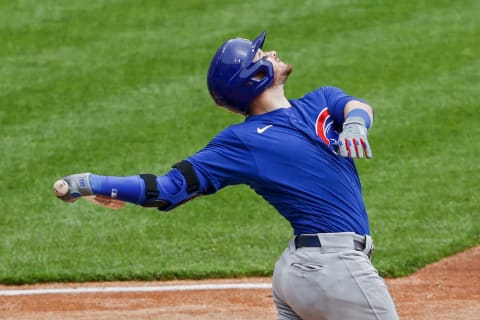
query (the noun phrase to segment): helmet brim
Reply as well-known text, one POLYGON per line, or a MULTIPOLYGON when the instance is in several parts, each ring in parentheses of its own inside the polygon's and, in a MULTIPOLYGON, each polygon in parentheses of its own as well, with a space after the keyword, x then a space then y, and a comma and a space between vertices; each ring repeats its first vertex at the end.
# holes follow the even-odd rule
POLYGON ((262 48, 266 37, 266 33, 267 32, 263 31, 252 41, 252 45, 251 49, 247 58, 247 61, 253 62, 252 61, 255 55, 259 48, 262 48))

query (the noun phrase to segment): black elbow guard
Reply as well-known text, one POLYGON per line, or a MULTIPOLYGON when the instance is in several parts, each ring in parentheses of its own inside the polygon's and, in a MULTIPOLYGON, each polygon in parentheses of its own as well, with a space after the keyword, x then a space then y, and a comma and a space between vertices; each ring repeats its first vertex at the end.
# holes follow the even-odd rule
POLYGON ((159 199, 160 192, 157 186, 156 176, 152 174, 140 174, 140 177, 144 180, 145 186, 145 203, 142 204, 143 207, 156 207, 159 209, 168 207, 171 204, 165 200, 159 199))
POLYGON ((171 167, 177 169, 181 172, 184 177, 187 184, 186 191, 189 193, 194 193, 199 191, 200 187, 200 183, 190 162, 186 161, 187 160, 182 160, 171 167))
POLYGON ((145 181, 146 202, 142 205, 145 207, 156 207, 162 211, 167 211, 172 209, 200 195, 200 183, 191 164, 188 161, 184 160, 172 166, 179 170, 185 179, 185 183, 176 194, 171 194, 162 189, 162 185, 157 184, 156 176, 152 174, 141 174, 140 177, 145 181))

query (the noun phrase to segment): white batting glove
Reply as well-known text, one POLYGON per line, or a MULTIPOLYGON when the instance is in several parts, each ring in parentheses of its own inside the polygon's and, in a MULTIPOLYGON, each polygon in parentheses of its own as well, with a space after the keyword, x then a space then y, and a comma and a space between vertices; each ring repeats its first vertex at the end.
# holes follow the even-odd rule
POLYGON ((359 158, 371 158, 373 155, 369 143, 367 139, 367 133, 368 131, 365 124, 365 120, 361 117, 349 117, 344 123, 342 132, 340 133, 338 142, 339 148, 339 154, 344 157, 359 158))
POLYGON ((74 202, 80 198, 83 197, 93 196, 94 194, 91 189, 89 181, 89 177, 91 173, 81 173, 79 174, 75 174, 64 177, 63 179, 68 185, 68 191, 60 192, 57 190, 55 190, 56 196, 60 199, 66 202, 74 202))

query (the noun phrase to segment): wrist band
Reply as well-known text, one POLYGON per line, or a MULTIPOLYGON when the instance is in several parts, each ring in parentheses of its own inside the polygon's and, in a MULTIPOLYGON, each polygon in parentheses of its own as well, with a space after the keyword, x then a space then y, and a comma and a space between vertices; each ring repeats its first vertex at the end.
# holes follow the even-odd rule
POLYGON ((367 111, 363 109, 357 108, 352 110, 348 113, 346 118, 355 117, 360 117, 365 120, 365 125, 367 129, 370 128, 371 124, 371 119, 367 111))

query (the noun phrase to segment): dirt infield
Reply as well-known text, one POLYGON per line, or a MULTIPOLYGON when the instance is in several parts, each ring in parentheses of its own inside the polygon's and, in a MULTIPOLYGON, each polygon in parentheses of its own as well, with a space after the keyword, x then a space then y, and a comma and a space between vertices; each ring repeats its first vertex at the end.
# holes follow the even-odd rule
MULTIPOLYGON (((0 319, 101 319, 170 319, 174 320, 195 319, 275 319, 275 309, 271 299, 270 278, 249 278, 200 281, 178 281, 141 283, 135 282, 65 284, 56 284, 14 287, 10 286, 0 286, 0 319), (6 290, 12 293, 18 290, 31 290, 88 288, 93 291, 97 289, 128 288, 133 287, 147 288, 158 287, 168 287, 170 291, 134 292, 121 292, 41 293, 6 296, 6 290), (237 289, 222 289, 221 285, 240 285, 237 289), (213 290, 204 289, 207 284, 218 287, 213 290), (184 289, 187 284, 188 290, 172 290, 178 287, 184 289), (253 289, 241 287, 250 283, 253 289)), ((387 279, 387 283, 393 296, 401 319, 420 319, 425 320, 460 319, 467 320, 480 319, 480 246, 430 265, 405 278, 387 279)))

